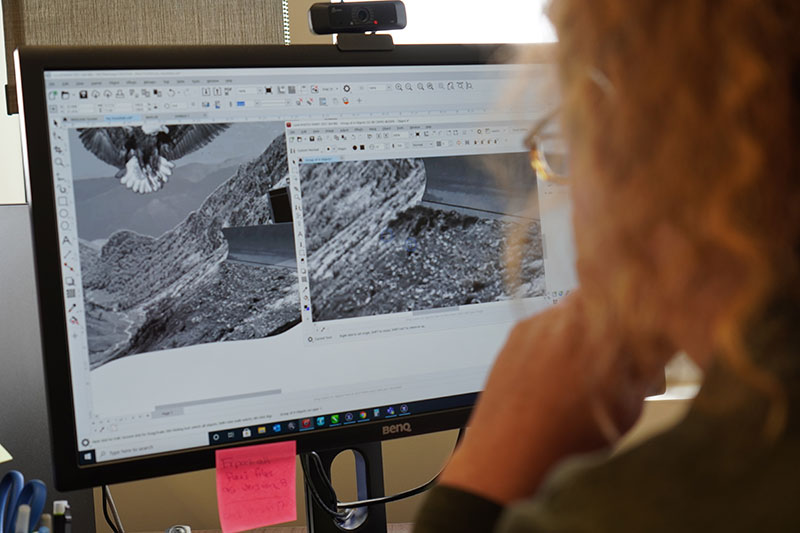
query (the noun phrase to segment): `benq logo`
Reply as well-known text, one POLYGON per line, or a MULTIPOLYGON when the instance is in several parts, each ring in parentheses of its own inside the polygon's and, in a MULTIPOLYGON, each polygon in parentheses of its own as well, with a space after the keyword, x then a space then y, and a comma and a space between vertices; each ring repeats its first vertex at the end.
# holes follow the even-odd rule
POLYGON ((412 433, 412 428, 411 423, 408 422, 404 423, 400 423, 391 425, 383 426, 382 429, 382 434, 385 435, 395 434, 402 433, 412 433))

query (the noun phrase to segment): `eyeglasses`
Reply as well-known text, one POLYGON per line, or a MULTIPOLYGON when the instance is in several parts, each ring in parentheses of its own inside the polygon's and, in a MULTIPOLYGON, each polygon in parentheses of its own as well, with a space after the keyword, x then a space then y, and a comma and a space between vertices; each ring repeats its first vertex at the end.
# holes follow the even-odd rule
POLYGON ((568 157, 567 144, 561 133, 560 125, 556 119, 561 109, 556 109, 541 120, 526 137, 524 142, 529 151, 530 164, 538 179, 555 183, 564 184, 569 183, 568 176, 568 157))

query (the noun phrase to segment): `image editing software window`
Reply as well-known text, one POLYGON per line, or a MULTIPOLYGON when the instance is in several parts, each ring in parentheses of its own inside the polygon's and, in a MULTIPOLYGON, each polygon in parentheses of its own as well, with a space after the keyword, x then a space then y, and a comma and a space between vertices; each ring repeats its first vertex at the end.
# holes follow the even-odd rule
POLYGON ((498 111, 498 100, 519 73, 517 66, 465 66, 47 72, 46 85, 71 371, 80 463, 84 465, 420 413, 473 400, 509 330, 518 319, 554 303, 575 285, 566 187, 536 179, 522 141, 531 126, 554 107, 546 87, 552 74, 541 65, 541 87, 533 83, 512 110, 498 111), (509 235, 521 235, 523 265, 514 291, 507 284, 509 235))

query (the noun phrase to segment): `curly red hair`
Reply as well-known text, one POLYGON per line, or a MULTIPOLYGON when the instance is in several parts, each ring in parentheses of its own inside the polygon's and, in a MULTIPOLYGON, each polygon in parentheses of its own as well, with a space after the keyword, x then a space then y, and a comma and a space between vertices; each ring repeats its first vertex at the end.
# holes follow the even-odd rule
MULTIPOLYGON (((716 355, 781 405, 782 389, 771 375, 756 366, 750 358, 747 337, 760 324, 767 305, 779 292, 800 303, 800 195, 798 86, 800 82, 800 1, 782 0, 553 0, 548 11, 558 33, 557 53, 564 100, 564 127, 572 147, 575 188, 591 180, 608 192, 598 201, 602 210, 578 237, 583 256, 617 255, 625 267, 601 275, 578 258, 582 290, 609 304, 597 313, 617 313, 615 318, 641 329, 658 329, 660 319, 656 302, 690 290, 702 290, 715 276, 707 264, 709 256, 723 259, 741 281, 725 309, 713 324, 704 324, 711 334, 716 355), (655 263, 651 249, 655 231, 667 219, 684 237, 689 246, 669 252, 668 264, 655 263)), ((785 412, 776 407, 768 426, 780 428, 785 412)))

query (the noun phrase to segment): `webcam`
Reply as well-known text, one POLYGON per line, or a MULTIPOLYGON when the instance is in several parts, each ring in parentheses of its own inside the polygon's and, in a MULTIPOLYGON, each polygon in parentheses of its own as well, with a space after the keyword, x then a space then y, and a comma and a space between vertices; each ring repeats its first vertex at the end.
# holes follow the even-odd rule
POLYGON ((309 10, 309 24, 313 32, 318 35, 349 33, 364 33, 387 30, 401 29, 406 26, 406 10, 402 1, 397 0, 393 1, 380 1, 336 3, 314 3, 309 10))

